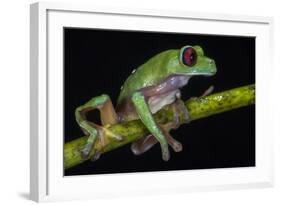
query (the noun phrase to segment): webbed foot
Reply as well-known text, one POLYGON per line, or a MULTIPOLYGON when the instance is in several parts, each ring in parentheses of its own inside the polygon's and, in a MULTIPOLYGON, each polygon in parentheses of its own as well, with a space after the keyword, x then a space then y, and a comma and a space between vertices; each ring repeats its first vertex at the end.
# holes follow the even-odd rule
MULTIPOLYGON (((83 159, 87 159, 90 157, 89 156, 94 148, 94 145, 99 141, 102 147, 102 148, 106 146, 108 138, 112 138, 114 140, 118 141, 122 141, 123 139, 123 137, 112 132, 108 129, 101 126, 95 125, 91 125, 94 127, 88 127, 87 132, 91 134, 88 137, 86 144, 80 151, 81 154, 83 159)), ((95 151, 92 157, 91 156, 91 161, 95 161, 100 158, 102 151, 102 150, 97 151, 96 149, 95 151)))
MULTIPOLYGON (((112 138, 118 141, 122 140, 122 137, 119 135, 117 135, 109 130, 107 127, 118 122, 118 118, 111 101, 108 95, 102 95, 93 98, 85 104, 77 108, 75 112, 76 120, 82 130, 88 137, 87 141, 85 145, 81 150, 81 155, 84 160, 88 159, 93 149, 96 142, 99 141, 103 148, 106 144, 106 138, 112 138), (102 126, 100 126, 92 122, 88 121, 86 117, 88 112, 97 108, 100 112, 100 115, 102 126)), ((92 156, 93 161, 97 160, 100 157, 102 150, 94 152, 93 157, 92 156)))

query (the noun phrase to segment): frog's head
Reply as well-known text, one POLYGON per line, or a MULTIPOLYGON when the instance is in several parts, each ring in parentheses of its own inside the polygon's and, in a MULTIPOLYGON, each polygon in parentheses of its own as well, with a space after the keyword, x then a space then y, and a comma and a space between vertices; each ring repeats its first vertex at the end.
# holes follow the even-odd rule
POLYGON ((172 66, 169 66, 169 72, 175 74, 194 76, 195 75, 200 75, 211 76, 215 74, 217 70, 216 65, 214 60, 210 58, 205 56, 204 53, 203 49, 199 46, 185 46, 180 49, 181 50, 176 50, 173 54, 172 53, 174 61, 172 66))

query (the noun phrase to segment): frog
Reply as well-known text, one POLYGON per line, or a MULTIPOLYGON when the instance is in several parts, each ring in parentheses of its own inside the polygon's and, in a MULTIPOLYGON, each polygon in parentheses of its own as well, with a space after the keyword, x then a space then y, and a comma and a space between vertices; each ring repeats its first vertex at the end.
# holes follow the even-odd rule
POLYGON ((81 129, 87 137, 87 141, 81 150, 82 159, 89 159, 90 152, 94 152, 91 158, 94 161, 100 158, 101 151, 94 150, 94 145, 99 140, 102 145, 105 145, 106 136, 121 142, 124 137, 112 132, 108 128, 112 125, 138 119, 140 119, 149 132, 149 134, 136 141, 132 142, 131 147, 132 152, 136 155, 142 154, 152 148, 155 144, 159 143, 161 148, 162 158, 165 162, 170 159, 170 147, 176 152, 180 152, 183 148, 182 144, 171 136, 170 131, 179 127, 180 121, 180 115, 184 116, 184 122, 188 123, 190 118, 189 113, 181 97, 180 89, 188 84, 189 80, 194 76, 212 76, 216 74, 217 70, 215 61, 211 58, 206 56, 202 47, 198 45, 186 45, 182 47, 170 49, 160 52, 149 59, 132 72, 126 80, 121 88, 117 102, 115 107, 109 96, 104 94, 94 97, 84 104, 75 108, 75 117, 77 122, 81 129), (163 124, 157 123, 153 115, 167 105, 171 106, 174 112, 173 121, 163 124), (101 125, 92 122, 87 119, 87 113, 95 109, 99 110, 101 125))

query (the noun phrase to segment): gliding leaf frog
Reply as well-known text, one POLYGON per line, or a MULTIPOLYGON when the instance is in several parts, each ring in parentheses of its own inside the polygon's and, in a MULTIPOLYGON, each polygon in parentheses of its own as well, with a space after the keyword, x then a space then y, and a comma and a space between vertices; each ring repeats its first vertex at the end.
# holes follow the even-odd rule
MULTIPOLYGON (((151 148, 155 144, 159 142, 161 147, 163 160, 168 161, 170 157, 168 145, 170 145, 176 153, 182 150, 182 145, 169 134, 169 130, 179 127, 179 112, 183 113, 187 122, 189 118, 188 111, 180 97, 180 88, 186 85, 191 77, 196 75, 211 76, 215 74, 217 69, 214 60, 205 56, 203 49, 199 46, 191 46, 187 45, 179 49, 175 49, 164 51, 156 55, 140 66, 128 77, 121 88, 115 109, 109 96, 104 94, 93 98, 85 104, 77 108, 75 112, 76 120, 84 133, 89 137, 85 146, 81 151, 82 157, 87 159, 97 139, 103 143, 105 141, 103 134, 105 132, 117 140, 122 140, 123 137, 109 131, 105 126, 136 119, 140 119, 151 134, 131 144, 131 149, 135 155, 139 155, 151 148), (164 124, 157 124, 152 115, 168 104, 172 105, 176 112, 172 123, 164 124), (87 120, 86 114, 90 111, 99 108, 102 126, 93 123, 87 120)), ((101 153, 96 152, 92 160, 98 159, 101 153)))

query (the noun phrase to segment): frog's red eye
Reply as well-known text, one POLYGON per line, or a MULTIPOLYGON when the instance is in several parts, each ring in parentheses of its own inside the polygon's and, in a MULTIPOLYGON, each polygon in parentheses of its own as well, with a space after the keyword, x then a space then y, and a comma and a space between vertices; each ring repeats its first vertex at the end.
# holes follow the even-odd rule
POLYGON ((188 47, 184 49, 182 55, 182 61, 185 65, 190 66, 192 66, 196 64, 197 58, 197 54, 195 50, 192 47, 188 47))

